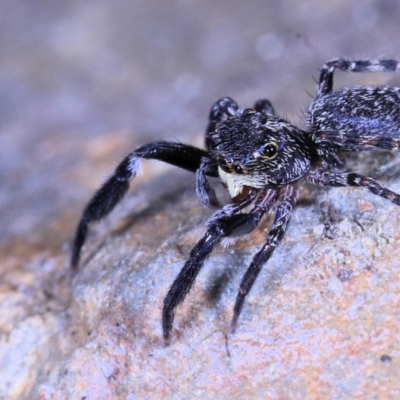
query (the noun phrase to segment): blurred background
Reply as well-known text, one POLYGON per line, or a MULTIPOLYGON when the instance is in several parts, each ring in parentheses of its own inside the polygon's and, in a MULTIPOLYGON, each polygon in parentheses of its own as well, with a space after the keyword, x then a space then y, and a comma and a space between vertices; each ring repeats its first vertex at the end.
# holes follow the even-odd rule
MULTIPOLYGON (((272 100, 278 113, 288 117, 293 122, 302 124, 302 114, 315 90, 314 79, 318 77, 318 67, 331 58, 344 55, 357 58, 399 57, 400 3, 387 0, 321 2, 317 0, 261 0, 218 2, 207 0, 176 0, 167 2, 144 0, 110 2, 52 1, 30 2, 3 0, 0 5, 0 160, 0 244, 8 246, 17 238, 24 237, 30 242, 60 245, 71 236, 76 220, 89 196, 111 172, 120 159, 138 145, 161 138, 174 139, 202 146, 209 107, 220 97, 230 95, 244 107, 251 106, 256 99, 266 96, 272 100)), ((337 84, 377 82, 377 75, 337 74, 337 84)), ((149 163, 144 172, 162 172, 167 166, 149 163)), ((381 81, 393 79, 386 74, 381 81)))

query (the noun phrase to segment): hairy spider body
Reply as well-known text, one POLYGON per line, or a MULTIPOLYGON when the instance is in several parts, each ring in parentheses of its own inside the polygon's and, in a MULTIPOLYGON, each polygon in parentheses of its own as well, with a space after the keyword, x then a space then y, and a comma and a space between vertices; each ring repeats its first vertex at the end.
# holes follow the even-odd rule
POLYGON ((240 115, 231 117, 219 125, 210 136, 209 149, 212 158, 216 160, 219 166, 219 174, 222 181, 226 184, 231 197, 235 197, 242 192, 242 186, 248 186, 260 189, 266 186, 279 187, 294 182, 306 174, 309 170, 315 155, 310 137, 307 133, 300 130, 286 121, 273 115, 267 114, 250 109, 246 109, 240 115))
POLYGON ((398 147, 400 127, 400 88, 394 87, 359 87, 350 89, 346 88, 336 91, 313 102, 309 110, 309 125, 313 128, 314 140, 317 144, 328 142, 338 147, 342 151, 364 151, 376 147, 390 150, 398 147))
POLYGON ((381 185, 372 178, 355 173, 340 171, 345 162, 340 152, 369 150, 373 148, 398 149, 400 141, 400 87, 366 87, 344 88, 333 91, 333 75, 336 68, 346 71, 363 72, 388 71, 400 71, 400 62, 396 60, 366 61, 354 61, 342 58, 329 61, 321 68, 317 94, 307 112, 308 130, 303 131, 276 115, 269 100, 258 100, 252 109, 241 109, 235 101, 228 97, 217 101, 211 109, 205 139, 206 151, 185 144, 159 141, 147 144, 130 153, 117 168, 114 174, 95 194, 85 209, 77 229, 73 245, 71 264, 74 269, 78 267, 81 250, 86 238, 89 224, 100 219, 109 213, 127 192, 130 180, 135 177, 141 159, 156 159, 196 173, 196 194, 206 207, 218 206, 218 202, 213 188, 209 185, 208 177, 219 177, 229 192, 232 202, 213 213, 207 223, 207 230, 190 253, 189 258, 174 281, 165 298, 162 316, 164 343, 169 344, 176 309, 190 290, 207 257, 222 238, 242 236, 254 230, 273 204, 277 204, 275 219, 263 246, 254 257, 241 282, 235 304, 231 327, 234 332, 245 299, 253 285, 262 267, 282 240, 293 209, 299 196, 298 181, 303 177, 311 183, 326 186, 356 186, 365 187, 373 193, 400 205, 400 196, 381 185), (244 208, 253 204, 253 208, 246 212, 242 212, 244 208))

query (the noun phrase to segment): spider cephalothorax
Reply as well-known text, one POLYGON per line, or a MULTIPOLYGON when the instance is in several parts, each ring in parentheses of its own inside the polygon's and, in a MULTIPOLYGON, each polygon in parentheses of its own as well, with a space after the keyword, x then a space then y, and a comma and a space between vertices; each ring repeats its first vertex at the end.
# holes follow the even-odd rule
POLYGON ((219 205, 214 190, 209 184, 207 177, 219 177, 228 190, 233 202, 214 212, 209 219, 205 233, 192 250, 189 257, 165 297, 162 317, 164 342, 169 343, 176 308, 186 297, 212 248, 224 237, 236 237, 251 232, 273 205, 277 203, 275 219, 263 246, 254 257, 241 282, 234 308, 234 313, 231 326, 233 332, 245 300, 261 269, 283 237, 293 209, 298 198, 298 183, 303 176, 308 182, 324 186, 358 186, 367 188, 373 193, 400 205, 400 196, 382 186, 372 178, 355 173, 339 170, 345 162, 340 152, 368 150, 372 148, 398 149, 400 142, 400 87, 366 87, 344 88, 333 91, 333 72, 337 68, 348 72, 400 71, 400 62, 396 60, 364 61, 354 61, 342 58, 331 60, 322 67, 316 96, 308 110, 308 129, 304 132, 276 115, 269 100, 258 100, 252 109, 241 110, 235 101, 228 97, 217 101, 211 109, 206 134, 206 151, 185 144, 161 141, 147 144, 131 152, 117 168, 114 174, 98 191, 85 208, 74 239, 71 265, 75 270, 78 266, 82 247, 85 241, 89 224, 107 215, 127 192, 130 180, 136 176, 140 159, 157 159, 196 173, 196 192, 201 202, 207 207, 219 205), (249 212, 242 211, 253 203, 249 212))
POLYGON ((271 114, 267 114, 251 109, 247 109, 237 115, 230 117, 217 126, 210 138, 209 148, 211 155, 218 163, 220 179, 227 185, 230 195, 234 197, 241 193, 243 185, 259 189, 268 186, 279 187, 297 180, 307 173, 311 166, 315 153, 309 135, 282 119, 271 114))

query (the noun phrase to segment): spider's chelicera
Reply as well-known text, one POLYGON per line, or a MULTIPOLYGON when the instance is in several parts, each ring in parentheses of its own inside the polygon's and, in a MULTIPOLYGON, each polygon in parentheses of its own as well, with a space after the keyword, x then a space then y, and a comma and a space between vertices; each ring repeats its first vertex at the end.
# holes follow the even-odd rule
POLYGON ((219 205, 215 194, 206 177, 219 177, 233 201, 212 214, 208 221, 205 233, 191 251, 190 256, 170 288, 165 298, 162 314, 162 324, 164 340, 169 343, 176 308, 189 292, 206 258, 221 238, 242 236, 254 230, 273 204, 277 203, 275 220, 267 236, 265 244, 254 257, 241 282, 236 299, 231 327, 234 332, 246 297, 254 283, 262 267, 283 238, 293 208, 298 198, 298 183, 302 177, 314 184, 325 186, 363 186, 373 193, 400 205, 400 196, 384 187, 372 178, 355 173, 341 171, 345 161, 340 153, 348 151, 362 151, 377 148, 390 150, 399 148, 400 138, 400 87, 358 87, 344 88, 333 91, 333 75, 336 68, 345 71, 365 72, 386 71, 400 71, 400 60, 354 61, 342 58, 329 61, 321 68, 316 97, 309 107, 307 115, 308 130, 303 131, 276 115, 269 100, 258 100, 252 109, 241 109, 235 101, 228 97, 217 101, 211 109, 205 140, 205 150, 179 143, 160 141, 147 144, 133 151, 120 164, 113 175, 97 192, 85 208, 74 239, 71 264, 75 270, 78 266, 82 247, 85 241, 89 223, 99 220, 110 212, 128 190, 130 180, 135 177, 141 159, 156 159, 196 173, 196 193, 202 203, 209 208, 219 205), (253 208, 246 212, 241 211, 253 203, 253 208))

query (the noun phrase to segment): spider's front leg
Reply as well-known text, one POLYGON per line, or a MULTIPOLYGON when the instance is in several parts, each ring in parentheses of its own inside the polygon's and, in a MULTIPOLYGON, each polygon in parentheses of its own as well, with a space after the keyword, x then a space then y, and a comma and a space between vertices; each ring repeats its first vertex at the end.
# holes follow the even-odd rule
MULTIPOLYGON (((221 122, 226 118, 235 116, 238 117, 242 116, 243 110, 239 106, 236 101, 229 97, 225 97, 217 101, 212 107, 210 111, 209 117, 209 121, 206 132, 206 147, 209 151, 211 147, 213 133, 215 132, 217 125, 221 122)), ((260 99, 255 103, 254 108, 257 112, 275 115, 274 109, 270 101, 266 99, 260 99)))
MULTIPOLYGON (((210 150, 210 146, 212 145, 213 135, 214 132, 218 123, 222 122, 226 118, 232 116, 239 116, 243 113, 236 101, 229 97, 225 97, 217 101, 212 107, 209 114, 209 120, 206 132, 205 143, 207 150, 210 150)), ((214 171, 217 167, 211 158, 208 156, 201 160, 199 166, 196 171, 196 193, 201 202, 205 207, 210 208, 217 206, 218 203, 215 192, 208 182, 207 175, 210 175, 209 170, 214 171)))
MULTIPOLYGON (((130 180, 136 176, 139 166, 140 159, 153 159, 165 162, 190 171, 195 172, 199 169, 204 159, 209 161, 209 154, 205 151, 192 146, 176 143, 160 141, 147 144, 134 151, 123 160, 116 169, 114 173, 95 194, 86 207, 77 228, 73 244, 71 262, 72 269, 77 269, 79 264, 81 250, 86 238, 89 224, 99 220, 109 214, 127 192, 130 180)), ((204 174, 211 176, 218 176, 217 167, 210 161, 207 165, 207 169, 204 170, 204 174)))
POLYGON ((210 158, 203 157, 200 163, 200 165, 196 172, 196 192, 197 196, 201 202, 205 207, 210 208, 218 206, 218 202, 215 191, 210 185, 206 175, 212 175, 217 167, 215 162, 210 158))
POLYGON ((224 207, 222 211, 218 211, 210 218, 208 228, 204 235, 191 251, 190 256, 169 290, 164 302, 162 317, 163 336, 166 344, 169 344, 172 327, 176 308, 182 302, 192 286, 203 265, 205 259, 211 252, 216 244, 222 237, 231 236, 240 236, 251 232, 258 224, 261 218, 277 199, 278 195, 276 190, 270 189, 265 189, 260 195, 253 209, 247 214, 238 213, 255 199, 257 193, 257 189, 250 189, 246 198, 239 203, 224 207))
MULTIPOLYGON (((239 106, 236 101, 229 97, 225 97, 217 101, 211 108, 209 116, 209 122, 207 127, 205 143, 208 150, 215 147, 216 144, 213 140, 217 140, 214 135, 217 125, 227 118, 232 117, 240 117, 244 111, 239 106)), ((209 159, 203 159, 199 168, 196 173, 196 193, 203 205, 209 208, 217 206, 218 202, 216 198, 215 192, 210 186, 207 180, 208 171, 209 167, 214 168, 213 161, 209 159)), ((266 99, 260 99, 255 103, 254 108, 256 111, 264 114, 275 114, 274 109, 270 101, 266 99)))
POLYGON ((268 234, 266 242, 259 252, 255 255, 251 264, 247 270, 241 282, 234 308, 234 312, 231 324, 231 331, 234 332, 236 328, 238 319, 240 315, 245 299, 252 287, 261 270, 262 266, 270 257, 275 249, 281 241, 285 233, 287 225, 290 219, 292 210, 298 198, 298 189, 293 186, 288 186, 281 190, 279 198, 277 199, 278 205, 274 222, 268 234))
POLYGON ((216 129, 218 123, 222 122, 225 118, 235 116, 240 116, 243 111, 239 106, 236 101, 229 97, 225 97, 217 101, 212 107, 209 114, 209 120, 208 125, 206 131, 205 143, 207 150, 209 150, 214 147, 213 140, 213 135, 216 129))
POLYGON ((258 112, 260 112, 264 114, 275 115, 275 111, 270 101, 266 99, 259 99, 254 105, 254 109, 258 112))

